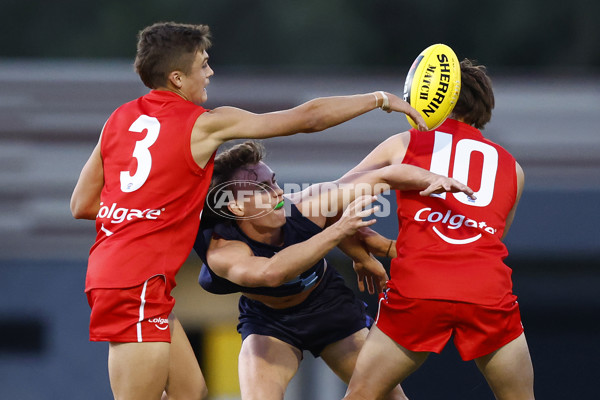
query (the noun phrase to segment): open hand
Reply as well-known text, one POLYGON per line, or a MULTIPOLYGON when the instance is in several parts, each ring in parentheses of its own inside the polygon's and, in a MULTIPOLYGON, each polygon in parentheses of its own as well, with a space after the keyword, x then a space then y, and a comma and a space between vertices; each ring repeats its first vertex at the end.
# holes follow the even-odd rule
POLYGON ((341 234, 345 237, 350 236, 356 233, 358 229, 372 225, 377 221, 375 219, 365 220, 362 219, 371 215, 379 210, 379 206, 376 206, 369 209, 364 208, 377 199, 377 196, 368 195, 364 195, 358 197, 346 207, 341 217, 332 227, 335 226, 339 229, 341 234))
POLYGON ((467 196, 474 200, 476 197, 473 190, 469 187, 452 178, 449 178, 442 175, 438 175, 430 185, 424 190, 420 192, 420 195, 426 197, 432 194, 440 194, 446 192, 453 192, 451 193, 461 192, 465 193, 467 196))
POLYGON ((420 131, 425 131, 429 130, 422 115, 407 102, 397 96, 388 93, 389 103, 389 107, 385 111, 389 112, 394 111, 401 112, 409 116, 417 125, 420 131))

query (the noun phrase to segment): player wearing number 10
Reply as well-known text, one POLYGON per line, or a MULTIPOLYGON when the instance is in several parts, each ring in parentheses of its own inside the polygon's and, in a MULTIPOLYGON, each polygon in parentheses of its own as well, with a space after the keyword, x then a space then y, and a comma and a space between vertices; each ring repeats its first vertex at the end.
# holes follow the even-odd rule
POLYGON ((177 399, 201 399, 207 394, 205 382, 189 342, 178 321, 171 314, 174 302, 170 294, 175 284, 175 275, 191 251, 212 173, 215 153, 220 144, 232 139, 245 138, 257 139, 320 131, 377 108, 405 113, 418 120, 423 129, 425 124, 419 113, 397 96, 382 92, 314 99, 292 109, 264 114, 256 114, 232 107, 219 107, 209 111, 201 106, 207 99, 206 88, 213 73, 208 64, 209 30, 208 26, 170 23, 157 23, 140 31, 135 67, 143 83, 152 90, 147 94, 118 108, 106 122, 99 141, 82 170, 71 199, 71 210, 74 218, 96 219, 97 238, 90 251, 86 281, 86 291, 91 309, 90 340, 110 342, 108 363, 111 386, 115 399, 159 400, 165 391, 169 397, 177 399))
MULTIPOLYGON (((502 262, 508 253, 502 241, 511 225, 524 183, 522 168, 506 150, 482 136, 480 129, 490 120, 494 99, 491 82, 483 67, 464 59, 461 63, 462 88, 451 118, 434 131, 426 132, 409 131, 391 137, 370 153, 353 171, 378 168, 395 163, 412 164, 458 180, 474 189, 476 199, 469 199, 461 193, 445 193, 436 197, 419 197, 410 192, 397 192, 399 231, 396 246, 392 246, 390 276, 386 291, 381 295, 378 318, 361 351, 345 399, 379 399, 419 367, 431 352, 439 353, 451 337, 463 360, 474 360, 498 400, 534 400, 533 369, 516 299, 512 291, 511 269, 502 262)), ((385 254, 390 247, 390 241, 372 232, 363 236, 364 243, 377 255, 385 254)))

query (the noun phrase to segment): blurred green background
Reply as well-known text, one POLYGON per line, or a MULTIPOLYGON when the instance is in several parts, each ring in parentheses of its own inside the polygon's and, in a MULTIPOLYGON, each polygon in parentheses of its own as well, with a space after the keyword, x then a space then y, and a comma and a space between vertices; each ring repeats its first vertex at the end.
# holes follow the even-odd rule
POLYGON ((447 0, 411 1, 367 0, 215 0, 201 1, 179 0, 143 0, 65 1, 4 0, 0 9, 1 57, 50 58, 132 58, 135 54, 134 36, 143 27, 159 20, 209 24, 212 28, 215 45, 211 52, 214 62, 228 66, 339 69, 369 67, 395 68, 405 62, 406 54, 418 54, 426 43, 446 42, 460 55, 476 55, 481 62, 496 67, 540 72, 577 73, 597 72, 600 67, 600 26, 598 22, 600 3, 592 0, 507 0, 503 1, 447 0))

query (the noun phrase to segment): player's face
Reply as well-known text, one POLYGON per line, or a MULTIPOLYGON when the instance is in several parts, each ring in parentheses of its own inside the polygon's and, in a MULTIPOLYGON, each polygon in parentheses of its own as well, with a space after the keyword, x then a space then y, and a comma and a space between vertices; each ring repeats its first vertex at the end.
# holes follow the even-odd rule
POLYGON ((209 78, 215 73, 210 67, 208 63, 209 56, 206 51, 197 53, 189 74, 185 75, 185 85, 183 89, 189 100, 198 105, 204 103, 207 99, 207 93, 206 88, 209 83, 209 78))
POLYGON ((263 162, 259 162, 258 164, 241 169, 236 172, 232 178, 237 181, 243 181, 243 184, 237 185, 237 199, 243 200, 244 218, 250 220, 253 224, 271 228, 277 228, 282 226, 285 222, 285 215, 283 207, 277 207, 283 200, 283 191, 277 183, 274 172, 263 162), (239 190, 246 190, 243 193, 239 190))

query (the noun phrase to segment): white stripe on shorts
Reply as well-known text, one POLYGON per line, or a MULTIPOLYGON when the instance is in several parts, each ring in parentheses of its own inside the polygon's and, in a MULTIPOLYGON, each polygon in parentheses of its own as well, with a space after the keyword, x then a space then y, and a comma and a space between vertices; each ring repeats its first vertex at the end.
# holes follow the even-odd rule
POLYGON ((139 310, 139 320, 137 324, 137 340, 138 342, 142 342, 142 326, 141 324, 144 319, 144 309, 146 301, 145 297, 148 281, 148 280, 144 282, 144 283, 142 291, 140 298, 141 302, 139 310))
POLYGON ((381 306, 381 303, 384 299, 382 296, 379 300, 378 305, 378 309, 377 314, 375 320, 375 324, 377 323, 379 318, 381 306))

